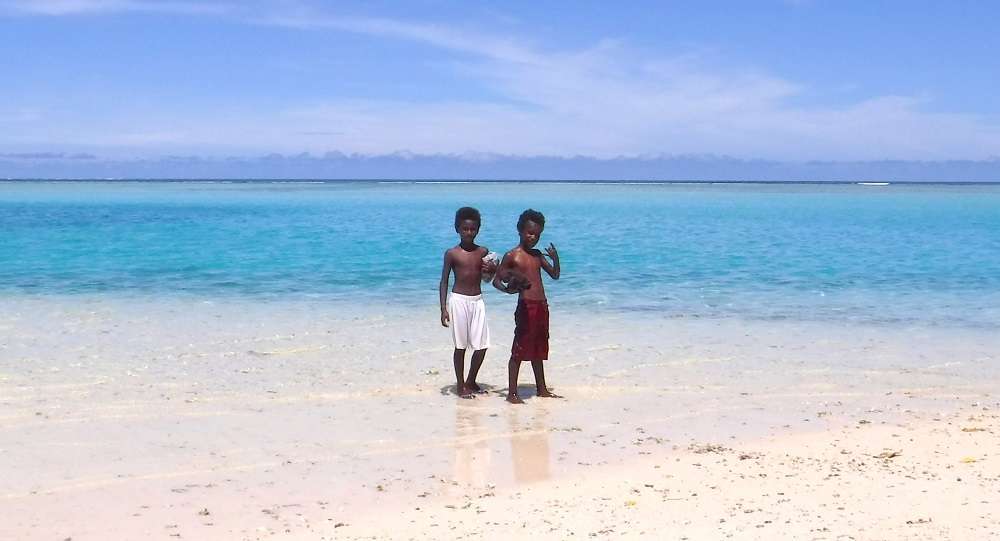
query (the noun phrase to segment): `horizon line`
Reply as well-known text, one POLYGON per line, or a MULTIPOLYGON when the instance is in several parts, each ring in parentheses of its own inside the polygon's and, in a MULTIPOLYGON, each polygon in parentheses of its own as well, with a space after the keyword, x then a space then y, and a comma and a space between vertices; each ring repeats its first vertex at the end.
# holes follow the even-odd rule
POLYGON ((250 177, 141 177, 10 177, 0 178, 0 182, 8 183, 25 182, 112 182, 211 183, 310 183, 314 184, 341 183, 454 184, 497 183, 581 184, 605 184, 628 185, 661 184, 701 184, 705 185, 720 184, 811 185, 860 185, 873 187, 899 185, 1000 185, 1000 180, 979 181, 903 180, 899 181, 882 179, 834 180, 750 180, 728 179, 700 180, 672 179, 642 180, 586 179, 478 178, 456 179, 425 177, 416 178, 388 177, 353 178, 349 177, 337 178, 326 178, 250 177))

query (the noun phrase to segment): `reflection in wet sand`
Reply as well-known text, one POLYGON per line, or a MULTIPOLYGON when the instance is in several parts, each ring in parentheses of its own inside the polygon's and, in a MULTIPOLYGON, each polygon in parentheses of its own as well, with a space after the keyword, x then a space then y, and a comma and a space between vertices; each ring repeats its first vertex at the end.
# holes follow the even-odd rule
POLYGON ((504 407, 508 411, 498 416, 496 409, 470 405, 456 407, 455 432, 456 436, 454 470, 454 479, 459 485, 480 487, 498 484, 539 482, 551 478, 549 411, 543 407, 504 407), (512 469, 506 469, 507 449, 503 439, 509 439, 509 457, 512 469), (500 459, 500 470, 492 471, 495 452, 500 459), (506 427, 498 426, 504 418, 506 418, 506 427))
POLYGON ((489 473, 491 460, 491 450, 489 444, 489 430, 483 424, 484 409, 472 406, 470 407, 456 407, 456 424, 455 428, 457 440, 455 448, 454 479, 461 485, 484 486, 490 483, 489 473))
POLYGON ((510 440, 513 466, 514 480, 518 483, 531 483, 545 480, 550 477, 549 434, 548 411, 544 408, 533 408, 533 411, 526 411, 521 407, 513 407, 509 409, 507 418, 511 436, 510 440))

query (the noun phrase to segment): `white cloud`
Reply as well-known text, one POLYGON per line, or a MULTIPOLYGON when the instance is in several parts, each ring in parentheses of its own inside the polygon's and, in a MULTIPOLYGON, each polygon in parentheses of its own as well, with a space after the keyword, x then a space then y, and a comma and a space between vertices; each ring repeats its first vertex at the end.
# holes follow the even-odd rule
MULTIPOLYGON (((875 97, 842 107, 796 107, 788 102, 808 89, 793 82, 758 71, 706 67, 705 59, 696 55, 656 58, 611 41, 584 50, 545 52, 506 40, 484 39, 442 29, 375 24, 354 26, 377 34, 421 41, 472 54, 474 58, 458 62, 455 67, 466 76, 487 82, 510 100, 510 104, 470 103, 407 103, 363 100, 340 101, 292 111, 295 120, 318 130, 328 127, 346 132, 345 136, 330 139, 331 148, 360 152, 383 152, 404 149, 420 152, 493 152, 534 155, 538 154, 611 156, 620 155, 710 153, 781 159, 915 159, 984 158, 1000 152, 1000 126, 974 115, 926 112, 921 109, 925 100, 902 96, 875 97)), ((341 27, 314 18, 311 25, 341 27)))
POLYGON ((405 150, 421 153, 490 152, 525 155, 586 155, 597 156, 704 153, 779 159, 978 159, 1000 154, 1000 121, 976 115, 925 111, 926 100, 905 96, 876 96, 843 106, 796 106, 793 99, 811 91, 802 85, 759 69, 739 69, 711 62, 711 56, 690 53, 669 55, 633 49, 611 39, 580 50, 551 50, 521 38, 462 31, 454 27, 377 18, 340 16, 301 2, 236 4, 110 0, 52 0, 35 2, 6 2, 25 12, 55 15, 117 11, 170 11, 219 14, 249 23, 320 32, 346 32, 425 44, 457 53, 449 69, 504 96, 502 101, 390 101, 359 98, 306 104, 289 104, 282 110, 221 116, 208 110, 181 120, 147 111, 147 125, 116 128, 114 120, 96 134, 88 127, 66 128, 65 136, 108 144, 155 148, 241 149, 285 152, 338 150, 348 152, 381 153, 405 150))
POLYGON ((0 4, 0 12, 15 13, 30 15, 60 16, 122 12, 178 13, 185 14, 223 14, 231 9, 229 5, 217 2, 125 0, 2 0, 0 4))

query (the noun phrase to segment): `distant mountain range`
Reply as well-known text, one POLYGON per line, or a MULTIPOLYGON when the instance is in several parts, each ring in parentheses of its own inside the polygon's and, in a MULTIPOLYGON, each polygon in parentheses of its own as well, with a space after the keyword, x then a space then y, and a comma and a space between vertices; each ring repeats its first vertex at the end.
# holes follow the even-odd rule
POLYGON ((221 157, 169 156, 160 158, 106 159, 90 154, 42 153, 0 153, 0 179, 94 179, 117 178, 145 179, 353 179, 521 180, 696 181, 728 180, 735 181, 811 181, 1000 182, 1000 158, 979 161, 967 160, 930 161, 902 160, 861 161, 782 161, 747 159, 710 155, 697 155, 602 158, 541 156, 528 157, 490 154, 421 155, 402 152, 382 155, 353 155, 332 152, 322 155, 303 154, 291 155, 270 154, 256 157, 221 157))

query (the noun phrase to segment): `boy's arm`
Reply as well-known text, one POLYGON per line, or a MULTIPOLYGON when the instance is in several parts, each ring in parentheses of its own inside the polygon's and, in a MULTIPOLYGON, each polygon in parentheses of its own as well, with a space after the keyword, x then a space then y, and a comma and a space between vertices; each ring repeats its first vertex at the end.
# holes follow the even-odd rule
POLYGON ((508 254, 505 254, 499 266, 493 279, 492 284, 495 288, 505 293, 512 294, 517 292, 515 291, 510 291, 507 284, 506 286, 503 282, 507 280, 513 265, 513 259, 508 251, 508 254))
POLYGON ((449 317, 446 303, 449 280, 452 269, 451 250, 445 251, 442 273, 439 285, 439 297, 441 314, 440 319, 442 326, 447 327, 449 323, 449 317))
POLYGON ((541 265, 542 267, 552 279, 558 280, 561 273, 560 262, 557 250, 551 242, 545 251, 552 260, 552 265, 547 261, 544 256, 540 256, 541 265))

